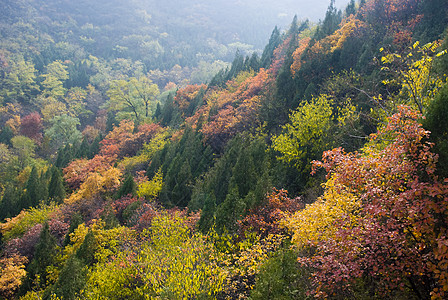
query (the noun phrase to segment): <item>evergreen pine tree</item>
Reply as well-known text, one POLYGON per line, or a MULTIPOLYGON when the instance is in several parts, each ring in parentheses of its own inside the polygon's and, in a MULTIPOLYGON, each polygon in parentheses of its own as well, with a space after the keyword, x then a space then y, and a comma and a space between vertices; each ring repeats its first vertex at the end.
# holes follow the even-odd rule
POLYGON ((128 173, 125 180, 124 181, 117 192, 116 197, 118 199, 124 196, 131 195, 131 196, 135 196, 136 194, 136 185, 134 180, 131 174, 128 173))
POLYGON ((56 249, 57 245, 55 237, 50 234, 48 223, 45 223, 40 234, 39 241, 36 246, 34 254, 33 259, 28 267, 28 272, 27 276, 22 284, 20 294, 24 294, 28 291, 32 289, 35 284, 38 289, 43 289, 46 287, 48 276, 47 267, 53 264, 56 256, 56 249))
POLYGON ((155 118, 153 119, 159 120, 159 119, 161 115, 161 107, 159 102, 157 102, 157 104, 155 112, 153 117, 155 118))
POLYGON ((48 197, 50 201, 54 201, 57 203, 62 203, 65 198, 66 194, 65 189, 63 182, 62 176, 59 169, 53 166, 52 170, 51 177, 48 187, 48 197))
POLYGON ((161 125, 164 126, 168 126, 171 122, 173 118, 174 112, 174 97, 172 93, 168 93, 170 94, 168 95, 162 111, 161 114, 161 125))
POLYGON ((95 259, 94 256, 96 248, 96 240, 93 231, 89 230, 85 237, 83 242, 75 254, 76 258, 83 262, 85 265, 90 266, 94 263, 95 259))
POLYGON ((23 207, 20 207, 18 202, 19 196, 17 190, 12 184, 7 184, 9 185, 6 185, 4 193, 1 201, 0 202, 0 221, 3 221, 5 218, 12 217, 18 214, 23 207))
POLYGON ((74 232, 78 227, 79 225, 83 223, 83 219, 80 213, 75 213, 72 217, 70 221, 70 224, 69 229, 64 239, 63 245, 65 246, 69 244, 70 240, 70 234, 74 232))
POLYGON ((74 146, 70 145, 71 144, 66 144, 66 145, 62 147, 58 150, 58 155, 55 164, 55 166, 59 168, 63 168, 67 166, 73 159, 75 157, 74 152, 74 146))
POLYGON ((237 50, 235 54, 235 57, 232 63, 231 67, 229 71, 226 75, 225 81, 231 80, 232 79, 237 76, 240 72, 244 70, 244 57, 241 53, 240 50, 237 50))
POLYGON ((345 11, 345 15, 348 16, 349 16, 356 13, 356 9, 355 2, 356 1, 352 0, 347 4, 345 11))
POLYGON ((435 143, 434 147, 434 151, 439 155, 437 172, 443 177, 448 177, 448 85, 445 85, 439 92, 429 106, 426 117, 423 122, 424 127, 430 131, 431 133, 430 137, 431 141, 435 143))
POLYGON ((180 207, 186 207, 191 198, 191 190, 190 186, 192 181, 191 167, 186 159, 182 164, 180 169, 176 176, 176 183, 172 191, 172 197, 171 202, 180 207))
POLYGON ((205 234, 213 227, 215 220, 216 204, 216 200, 214 199, 214 195, 212 194, 201 193, 199 197, 206 198, 200 202, 203 202, 203 207, 202 212, 200 218, 198 222, 198 226, 199 230, 205 234))
POLYGON ((217 208, 216 213, 216 228, 219 234, 227 230, 230 234, 236 230, 237 221, 243 218, 244 213, 246 208, 243 200, 239 196, 239 192, 237 186, 231 186, 224 202, 220 204, 217 208))
POLYGON ((270 65, 272 61, 273 55, 276 48, 280 45, 281 41, 281 37, 279 29, 276 26, 273 31, 269 40, 268 44, 266 45, 261 57, 260 66, 263 68, 268 68, 270 65))
MULTIPOLYGON (((84 287, 86 283, 87 275, 87 270, 83 261, 74 256, 69 258, 60 273, 57 281, 54 286, 51 290, 59 299, 75 300, 80 298, 79 295, 81 291, 84 287)), ((52 298, 48 296, 42 299, 51 299, 52 298)))
POLYGON ((106 126, 106 133, 112 131, 113 129, 117 124, 116 118, 114 112, 110 111, 109 111, 107 115, 106 126))
POLYGON ((90 159, 92 159, 95 155, 99 153, 100 147, 100 143, 102 140, 102 135, 100 134, 98 134, 90 146, 89 151, 87 158, 90 159))
POLYGON ((15 137, 14 136, 14 134, 10 126, 4 126, 0 132, 0 143, 2 143, 11 146, 11 138, 15 137))
POLYGON ((33 167, 28 179, 26 186, 26 190, 23 196, 22 201, 22 205, 24 208, 35 207, 39 204, 40 200, 42 200, 41 194, 41 190, 39 176, 36 167, 33 167))
POLYGON ((87 140, 88 139, 84 137, 81 144, 80 144, 78 149, 77 150, 76 157, 79 158, 88 158, 89 156, 90 150, 90 146, 87 140))

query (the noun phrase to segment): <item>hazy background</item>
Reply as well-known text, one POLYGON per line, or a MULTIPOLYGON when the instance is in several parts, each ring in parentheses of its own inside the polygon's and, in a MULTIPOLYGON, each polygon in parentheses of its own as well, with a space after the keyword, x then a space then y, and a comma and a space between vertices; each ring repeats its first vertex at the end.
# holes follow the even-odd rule
MULTIPOLYGON (((42 67, 50 61, 50 57, 54 58, 75 60, 92 55, 108 60, 112 58, 120 58, 143 62, 147 69, 170 69, 174 66, 189 67, 196 66, 200 63, 212 63, 218 60, 232 61, 237 50, 249 55, 253 51, 261 52, 268 41, 273 29, 277 26, 282 30, 287 29, 295 14, 301 20, 309 19, 315 23, 324 18, 330 0, 309 1, 305 0, 194 0, 186 1, 168 0, 0 0, 0 33, 5 49, 11 48, 15 38, 20 36, 33 45, 23 46, 22 52, 33 51, 33 47, 41 49, 38 59, 33 58, 38 68, 42 67)), ((335 6, 343 10, 349 0, 337 0, 335 6)))

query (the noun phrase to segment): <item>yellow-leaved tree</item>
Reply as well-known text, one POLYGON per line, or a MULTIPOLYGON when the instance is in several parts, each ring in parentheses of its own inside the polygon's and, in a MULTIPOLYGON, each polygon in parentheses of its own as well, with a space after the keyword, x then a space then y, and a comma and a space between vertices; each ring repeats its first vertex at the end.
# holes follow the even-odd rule
MULTIPOLYGON (((408 105, 415 109, 418 109, 421 114, 424 114, 431 101, 446 82, 446 75, 439 77, 431 71, 434 63, 434 58, 447 54, 447 49, 437 52, 441 44, 438 40, 421 46, 417 40, 408 50, 408 53, 404 54, 392 53, 385 53, 381 60, 384 65, 381 70, 390 71, 396 75, 396 79, 383 81, 384 84, 394 83, 401 86, 400 96, 402 104, 408 105)), ((379 51, 386 52, 382 47, 379 51)))
POLYGON ((158 171, 151 180, 142 182, 138 187, 137 193, 138 197, 143 197, 149 200, 151 200, 158 196, 162 188, 163 182, 163 174, 160 168, 158 171))
POLYGON ((278 158, 294 165, 300 169, 308 167, 308 163, 320 157, 323 151, 331 148, 335 142, 335 137, 340 129, 345 125, 348 119, 355 116, 356 109, 348 100, 346 104, 337 109, 333 109, 334 101, 329 95, 322 94, 308 102, 304 102, 294 111, 290 114, 290 122, 283 126, 283 133, 273 138, 273 148, 282 154, 278 158))
POLYGON ((226 273, 218 265, 213 246, 202 234, 193 234, 187 225, 187 219, 176 214, 172 216, 165 214, 154 217, 151 227, 142 233, 140 242, 134 241, 129 243, 118 240, 110 247, 105 244, 101 246, 96 257, 98 262, 90 273, 83 296, 90 299, 213 299, 222 290, 222 286, 226 273))

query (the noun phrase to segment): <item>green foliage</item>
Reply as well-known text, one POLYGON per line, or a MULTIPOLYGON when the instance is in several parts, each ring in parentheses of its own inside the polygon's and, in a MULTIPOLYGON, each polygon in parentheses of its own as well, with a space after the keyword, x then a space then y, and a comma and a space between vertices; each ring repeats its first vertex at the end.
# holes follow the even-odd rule
POLYGON ((272 32, 271 36, 267 45, 266 45, 261 57, 261 61, 260 63, 262 68, 268 68, 270 65, 272 61, 274 54, 274 50, 280 45, 281 41, 281 37, 279 29, 278 30, 277 25, 272 32))
POLYGON ((30 290, 34 288, 42 289, 46 287, 49 283, 49 275, 47 267, 51 266, 55 261, 56 254, 57 248, 56 239, 52 236, 50 232, 48 223, 45 223, 40 234, 39 241, 36 246, 34 254, 33 259, 27 269, 28 273, 26 278, 21 288, 21 289, 25 291, 30 290))
POLYGON ((333 99, 326 95, 319 95, 319 97, 315 98, 309 102, 305 102, 300 105, 297 110, 292 112, 289 123, 283 126, 283 133, 273 138, 273 148, 281 153, 280 159, 295 165, 300 170, 304 170, 309 173, 310 167, 309 163, 313 160, 319 158, 323 151, 329 149, 335 145, 335 135, 337 126, 343 126, 347 120, 352 117, 355 112, 355 108, 348 103, 345 107, 339 107, 339 111, 335 114, 333 111, 333 99))
POLYGON ((80 123, 78 118, 65 115, 56 116, 50 120, 51 125, 52 126, 45 130, 45 135, 49 137, 52 141, 54 145, 58 148, 67 144, 72 144, 72 145, 82 139, 81 133, 77 127, 80 123))
POLYGON ((9 67, 5 75, 0 78, 0 98, 7 102, 13 102, 17 101, 21 103, 29 103, 32 96, 36 94, 39 89, 36 83, 36 70, 34 64, 30 61, 25 60, 21 54, 20 54, 9 57, 9 67))
POLYGON ((85 265, 89 266, 93 264, 95 260, 94 261, 95 257, 94 258, 96 248, 95 237, 94 232, 90 229, 86 235, 85 235, 83 243, 82 243, 78 249, 75 254, 75 258, 77 259, 85 265))
POLYGON ((448 124, 448 85, 446 84, 439 92, 429 107, 426 116, 426 118, 423 122, 424 127, 431 132, 430 138, 435 144, 434 151, 439 155, 438 164, 438 172, 444 177, 448 177, 448 130, 447 132, 448 124))
MULTIPOLYGON (((208 5, 170 1, 154 6, 155 1, 95 1, 86 6, 84 1, 0 1, 0 175, 1 263, 8 268, 7 289, 14 292, 21 277, 8 281, 25 268, 26 257, 18 258, 10 253, 35 253, 22 289, 23 299, 228 299, 307 299, 306 291, 315 288, 315 296, 365 299, 381 297, 408 297, 413 290, 417 298, 440 297, 448 290, 446 233, 445 180, 448 165, 447 120, 446 55, 441 55, 448 42, 409 45, 414 38, 437 40, 446 26, 447 13, 443 0, 405 0, 349 2, 343 15, 331 0, 324 20, 314 27, 295 18, 283 33, 276 26, 263 52, 247 44, 245 37, 255 35, 249 26, 240 26, 231 36, 222 33, 236 22, 222 22, 222 15, 210 13, 208 5), (430 139, 439 155, 438 170, 432 169, 437 158, 429 152, 430 144, 401 153, 402 148, 427 140, 424 134, 392 148, 409 131, 383 136, 382 142, 368 144, 363 150, 358 150, 390 112, 397 111, 396 103, 411 103, 425 114, 424 127, 432 132, 430 139), (339 146, 358 153, 351 156, 338 150, 326 152, 326 163, 335 158, 325 185, 320 186, 323 176, 309 177, 310 162, 320 158, 324 151, 339 146), (285 233, 285 225, 293 230, 294 242, 303 250, 299 263, 297 253, 283 244, 289 237, 269 233, 285 233), (271 186, 288 189, 290 195, 303 195, 291 200, 282 193, 268 195, 271 186), (66 200, 61 170, 73 189, 66 200), (37 242, 38 229, 49 220, 54 239, 46 223, 37 242), (372 59, 383 55, 383 70, 372 59), (390 56, 377 49, 390 44, 390 56), (126 132, 114 131, 122 119, 126 132), (287 219, 304 203, 313 202, 287 219), (416 158, 422 163, 416 167, 408 167, 416 158), (199 85, 201 80, 210 80, 209 86, 199 85), (177 23, 166 23, 167 15, 177 23), (102 143, 102 135, 112 132, 102 143), (27 116, 35 114, 34 124, 27 116), (429 206, 422 199, 434 200, 429 206), (304 262, 315 268, 305 269, 304 262)), ((254 22, 244 12, 254 1, 228 3, 249 22, 254 22)), ((409 118, 396 126, 404 130, 409 118)))
POLYGON ((136 195, 137 191, 137 187, 134 180, 133 176, 131 174, 127 174, 125 179, 117 192, 116 197, 117 199, 127 195, 134 196, 136 195))
POLYGON ((297 254, 295 251, 287 249, 282 249, 273 254, 273 256, 263 263, 257 276, 254 288, 251 292, 250 299, 254 300, 261 299, 311 299, 312 297, 306 294, 310 283, 309 282, 310 271, 305 267, 300 266, 297 260, 297 254))
POLYGON ((67 246, 69 244, 70 240, 70 234, 74 232, 78 227, 78 226, 82 224, 83 222, 82 216, 77 211, 76 213, 72 215, 69 228, 64 239, 63 246, 67 246))
POLYGON ((47 97, 51 97, 57 99, 64 96, 66 92, 66 90, 63 86, 65 80, 69 79, 67 68, 61 61, 55 61, 46 66, 46 73, 41 76, 45 79, 42 83, 44 89, 43 94, 47 97))
POLYGON ((57 203, 62 203, 65 198, 66 194, 62 176, 60 170, 56 167, 52 167, 51 170, 51 178, 48 187, 48 199, 57 203))
POLYGON ((191 202, 189 206, 193 209, 203 209, 203 213, 199 222, 201 230, 207 232, 210 227, 207 227, 215 221, 217 226, 216 229, 220 234, 225 227, 231 232, 236 229, 236 221, 242 218, 248 210, 262 202, 270 186, 269 161, 269 156, 265 153, 266 145, 262 137, 238 136, 228 143, 228 147, 223 155, 207 173, 204 178, 203 182, 199 182, 194 188, 191 202))
POLYGON ((33 164, 35 156, 35 152, 36 146, 34 142, 30 138, 23 136, 17 135, 12 138, 11 141, 13 153, 17 156, 17 165, 20 170, 28 166, 33 164))
MULTIPOLYGON (((165 146, 166 149, 162 150, 162 164, 156 165, 157 161, 153 161, 150 166, 150 169, 156 171, 160 166, 164 175, 163 184, 159 197, 162 202, 167 205, 174 205, 182 207, 186 207, 190 203, 192 192, 192 187, 195 179, 208 168, 212 161, 212 153, 209 147, 205 146, 202 141, 202 136, 199 132, 195 132, 192 128, 186 128, 182 137, 178 142, 174 142, 165 146)), ((148 176, 154 176, 149 173, 148 176)))
POLYGON ((342 19, 342 15, 340 11, 335 7, 335 0, 331 0, 324 19, 322 23, 320 25, 317 30, 314 39, 319 40, 333 33, 338 27, 342 19))
POLYGON ((11 140, 14 136, 14 134, 10 126, 5 126, 1 129, 0 136, 0 143, 7 144, 7 145, 11 145, 11 140))
POLYGON ((109 110, 117 111, 117 118, 120 120, 126 118, 132 118, 137 124, 142 121, 150 119, 154 113, 156 104, 155 98, 160 93, 157 85, 152 83, 152 81, 148 78, 143 76, 139 78, 132 77, 128 80, 115 80, 111 82, 110 87, 107 93, 110 99, 108 105, 109 110))
POLYGON ((5 188, 2 199, 1 198, 0 205, 0 221, 2 221, 6 218, 10 218, 18 214, 20 210, 20 206, 19 199, 19 193, 16 187, 15 188, 12 184, 8 184, 5 188))
POLYGON ((3 236, 3 241, 8 241, 14 238, 22 236, 26 231, 35 225, 43 223, 49 220, 56 207, 53 203, 49 205, 42 205, 37 208, 33 208, 26 210, 22 210, 19 215, 9 220, 5 223, 0 223, 0 229, 3 236))
POLYGON ((46 184, 43 180, 43 176, 39 176, 38 172, 36 167, 33 167, 29 176, 28 180, 26 184, 26 190, 22 197, 21 203, 23 208, 36 207, 38 206, 40 202, 46 199, 47 193, 46 188, 46 184))
POLYGON ((72 300, 79 299, 81 292, 85 285, 87 276, 87 271, 84 262, 76 257, 71 257, 65 264, 60 273, 58 279, 53 287, 49 290, 51 295, 43 299, 54 299, 55 296, 61 299, 67 299, 72 300))

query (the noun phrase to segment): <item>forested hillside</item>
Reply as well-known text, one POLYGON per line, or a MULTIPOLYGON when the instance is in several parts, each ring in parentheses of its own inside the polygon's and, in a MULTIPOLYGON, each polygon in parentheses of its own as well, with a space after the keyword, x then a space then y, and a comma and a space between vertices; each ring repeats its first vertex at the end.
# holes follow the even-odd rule
MULTIPOLYGON (((448 291, 448 7, 445 0, 351 0, 341 11, 332 0, 318 23, 294 17, 286 28, 273 27, 271 36, 262 37, 251 23, 265 18, 252 2, 230 1, 233 8, 235 20, 245 19, 241 26, 212 13, 210 1, 195 1, 191 4, 168 1, 156 5, 154 1, 80 1, 0 0, 0 299, 447 299, 448 291), (252 18, 240 18, 246 10, 254 12, 252 18), (263 40, 269 41, 262 51, 256 51, 263 40)), ((275 13, 288 9, 260 1, 275 13)), ((259 31, 270 24, 259 21, 259 31)))

